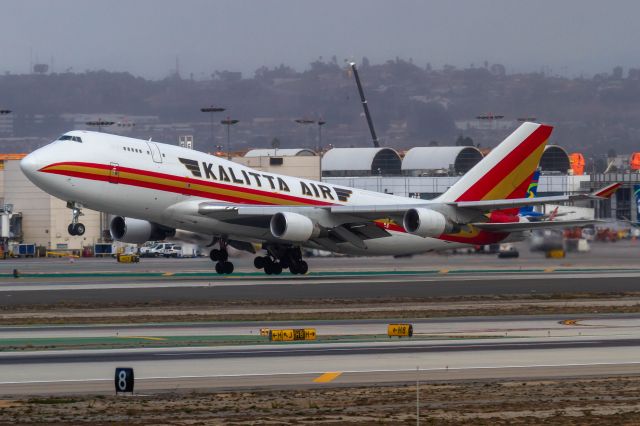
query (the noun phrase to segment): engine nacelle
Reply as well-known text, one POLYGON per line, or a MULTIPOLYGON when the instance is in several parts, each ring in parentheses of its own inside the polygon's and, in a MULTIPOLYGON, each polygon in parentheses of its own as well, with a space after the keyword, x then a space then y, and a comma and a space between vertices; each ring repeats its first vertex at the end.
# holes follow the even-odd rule
POLYGON ((409 233, 423 237, 437 237, 444 233, 452 230, 453 228, 448 222, 444 215, 434 210, 423 208, 413 208, 406 211, 403 220, 403 227, 409 233))
POLYGON ((307 217, 300 214, 289 212, 281 212, 273 215, 270 222, 270 230, 273 236, 280 239, 291 241, 301 242, 309 240, 311 237, 319 235, 319 231, 313 221, 307 217))
POLYGON ((113 239, 122 242, 136 244, 141 244, 148 241, 164 240, 166 238, 175 235, 175 230, 144 220, 115 216, 110 223, 110 232, 113 239))

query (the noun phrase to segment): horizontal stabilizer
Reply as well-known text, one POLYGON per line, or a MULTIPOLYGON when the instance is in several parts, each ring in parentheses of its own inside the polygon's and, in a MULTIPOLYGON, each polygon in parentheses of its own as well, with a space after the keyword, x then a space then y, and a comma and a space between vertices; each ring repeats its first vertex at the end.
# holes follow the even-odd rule
POLYGON ((600 220, 596 220, 584 219, 582 220, 554 221, 522 222, 504 223, 474 223, 471 225, 483 230, 493 232, 513 232, 540 229, 578 227, 592 225, 604 222, 600 220))

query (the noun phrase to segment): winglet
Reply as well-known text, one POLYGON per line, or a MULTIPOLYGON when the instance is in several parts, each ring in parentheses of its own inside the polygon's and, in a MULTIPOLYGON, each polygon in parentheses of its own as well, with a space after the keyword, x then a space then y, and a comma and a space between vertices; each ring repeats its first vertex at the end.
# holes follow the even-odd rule
POLYGON ((621 185, 622 184, 618 182, 607 186, 597 191, 596 191, 589 195, 594 198, 599 198, 606 199, 611 198, 612 195, 618 190, 621 185))

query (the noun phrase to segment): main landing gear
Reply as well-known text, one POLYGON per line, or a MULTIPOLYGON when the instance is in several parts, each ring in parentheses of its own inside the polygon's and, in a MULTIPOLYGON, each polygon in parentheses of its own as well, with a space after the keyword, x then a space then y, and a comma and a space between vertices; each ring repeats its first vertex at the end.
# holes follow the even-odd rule
POLYGON ((216 262, 215 269, 218 274, 231 274, 234 269, 233 263, 229 262, 228 259, 227 242, 224 240, 220 240, 219 244, 221 249, 212 249, 210 252, 210 257, 212 261, 216 262))
POLYGON ((294 247, 270 246, 264 247, 267 249, 267 256, 259 256, 254 259, 254 266, 258 269, 263 269, 266 275, 276 275, 281 274, 283 270, 288 268, 291 274, 298 274, 305 275, 308 271, 308 264, 302 258, 300 247, 294 247))
POLYGON ((79 223, 79 217, 83 215, 82 211, 80 206, 70 201, 67 205, 72 211, 72 222, 68 226, 68 233, 73 236, 82 236, 85 232, 86 229, 84 224, 79 223))

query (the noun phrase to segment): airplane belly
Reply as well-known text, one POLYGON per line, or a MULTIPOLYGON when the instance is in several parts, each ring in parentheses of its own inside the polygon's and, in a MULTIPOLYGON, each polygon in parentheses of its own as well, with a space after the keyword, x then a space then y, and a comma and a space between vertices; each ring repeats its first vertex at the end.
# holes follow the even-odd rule
POLYGON ((403 255, 418 254, 433 251, 437 251, 455 248, 465 246, 465 244, 450 242, 432 238, 425 238, 405 233, 395 232, 391 231, 391 236, 387 237, 367 240, 365 242, 367 249, 360 249, 349 244, 339 244, 338 246, 344 254, 370 256, 393 255, 403 255))

